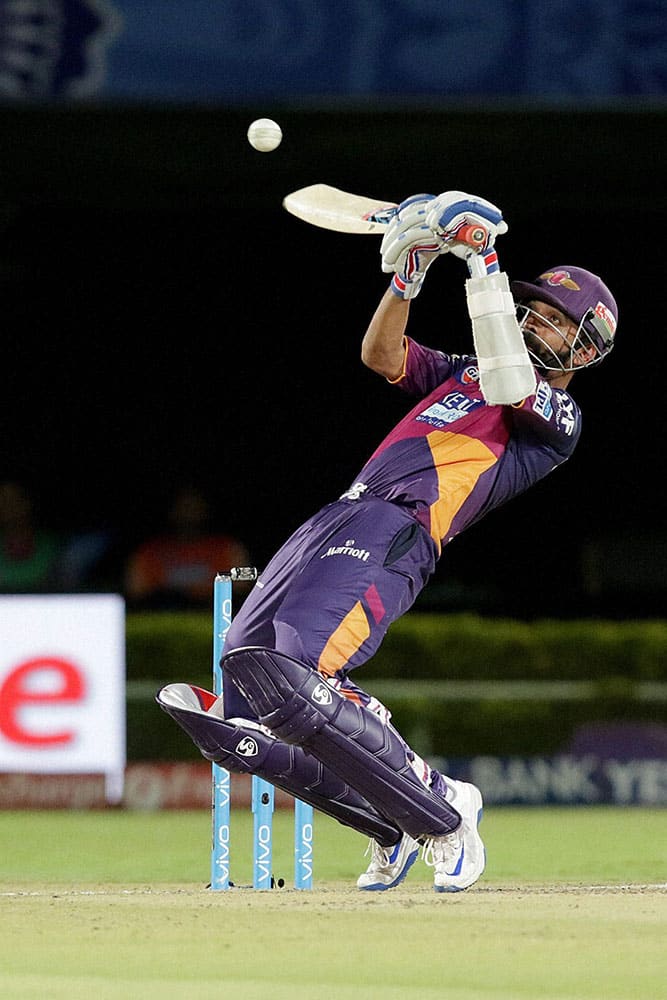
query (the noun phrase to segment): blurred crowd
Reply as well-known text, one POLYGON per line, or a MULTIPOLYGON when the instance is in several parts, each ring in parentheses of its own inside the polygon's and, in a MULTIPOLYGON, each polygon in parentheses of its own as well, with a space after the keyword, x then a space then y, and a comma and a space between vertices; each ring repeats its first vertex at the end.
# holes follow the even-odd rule
MULTIPOLYGON (((143 535, 137 526, 131 532, 100 524, 66 531, 54 524, 43 510, 38 492, 18 478, 0 478, 0 594, 53 593, 122 593, 129 610, 210 609, 215 575, 234 566, 256 566, 257 555, 228 525, 224 507, 201 485, 185 481, 164 494, 163 506, 156 511, 153 529, 143 535)), ((471 610, 484 614, 529 617, 543 615, 546 600, 552 616, 623 618, 663 617, 667 591, 667 533, 634 531, 606 535, 589 530, 581 543, 581 553, 567 566, 567 587, 557 587, 553 567, 541 586, 533 574, 514 576, 511 589, 501 588, 490 570, 482 580, 477 576, 475 558, 450 559, 419 597, 419 609, 434 612, 471 610), (472 580, 467 562, 476 570, 472 580)), ((233 587, 237 608, 251 587, 239 582, 233 587)), ((502 553, 495 552, 495 559, 502 562, 502 553)))
POLYGON ((216 574, 231 567, 252 565, 251 554, 243 541, 220 528, 211 499, 198 485, 180 484, 169 499, 162 522, 153 534, 138 540, 130 540, 113 529, 101 526, 65 532, 51 527, 41 513, 36 496, 24 482, 12 479, 0 480, 0 594, 114 592, 123 593, 129 608, 155 610, 209 608, 211 601, 213 580, 216 574))

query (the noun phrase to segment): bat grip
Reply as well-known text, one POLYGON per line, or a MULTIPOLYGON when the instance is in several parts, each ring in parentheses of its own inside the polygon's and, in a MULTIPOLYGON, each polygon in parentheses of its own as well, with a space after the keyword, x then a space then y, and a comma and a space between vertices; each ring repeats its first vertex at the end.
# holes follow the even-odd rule
POLYGON ((466 259, 469 273, 472 278, 486 277, 487 273, 486 265, 482 255, 471 250, 466 259))

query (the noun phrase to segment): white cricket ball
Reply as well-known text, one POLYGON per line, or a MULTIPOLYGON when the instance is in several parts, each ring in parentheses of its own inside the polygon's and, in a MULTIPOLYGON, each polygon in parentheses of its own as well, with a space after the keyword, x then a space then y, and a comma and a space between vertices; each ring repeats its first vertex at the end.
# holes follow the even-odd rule
POLYGON ((282 140, 282 131, 279 125, 273 120, 266 118, 261 118, 252 122, 248 129, 247 136, 249 142, 253 148, 259 151, 266 152, 275 150, 280 144, 282 140))

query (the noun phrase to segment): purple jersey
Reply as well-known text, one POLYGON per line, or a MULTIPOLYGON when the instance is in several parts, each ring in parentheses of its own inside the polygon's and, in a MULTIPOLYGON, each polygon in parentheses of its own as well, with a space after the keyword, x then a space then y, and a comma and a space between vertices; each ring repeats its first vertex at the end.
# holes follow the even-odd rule
MULTIPOLYGON (((475 521, 535 483, 570 456, 580 435, 580 411, 568 393, 539 380, 535 394, 516 406, 488 406, 481 393, 476 358, 445 355, 408 339, 404 372, 396 383, 421 400, 393 429, 364 466, 354 484, 336 501, 326 505, 292 535, 268 564, 234 620, 227 638, 232 646, 263 645, 285 652, 329 677, 342 678, 373 656, 391 623, 408 610, 434 570, 442 546, 475 521)), ((240 716, 249 710, 233 691, 231 707, 240 716)))
POLYGON ((440 548, 481 517, 531 486, 569 458, 579 438, 581 421, 580 411, 570 394, 539 379, 535 394, 516 406, 488 406, 481 393, 476 357, 444 354, 408 339, 403 373, 395 384, 421 401, 399 422, 371 456, 343 498, 356 499, 369 494, 410 509, 440 548))

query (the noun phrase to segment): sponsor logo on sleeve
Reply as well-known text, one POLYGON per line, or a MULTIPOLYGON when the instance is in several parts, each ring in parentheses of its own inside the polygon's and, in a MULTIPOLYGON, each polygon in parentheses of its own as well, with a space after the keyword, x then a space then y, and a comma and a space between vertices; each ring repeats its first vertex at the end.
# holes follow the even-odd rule
POLYGON ((462 371, 460 378, 461 383, 468 385, 479 381, 479 370, 477 366, 473 365, 469 365, 462 371))
POLYGON ((555 389, 554 393, 556 405, 556 424, 561 429, 570 437, 574 432, 577 424, 576 412, 574 401, 567 393, 555 389))
POLYGON ((547 382, 539 381, 535 394, 535 400, 533 408, 536 413, 543 417, 547 421, 551 419, 553 413, 552 398, 552 388, 547 382))

